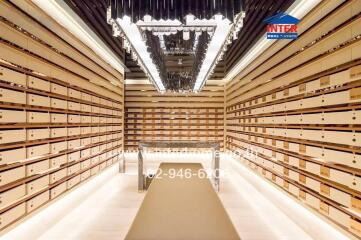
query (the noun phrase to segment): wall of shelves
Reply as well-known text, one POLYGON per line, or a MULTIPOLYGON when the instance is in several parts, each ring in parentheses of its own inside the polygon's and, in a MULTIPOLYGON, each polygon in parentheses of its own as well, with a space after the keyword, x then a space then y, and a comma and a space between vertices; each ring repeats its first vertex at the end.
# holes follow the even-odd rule
POLYGON ((262 54, 258 61, 263 63, 241 73, 240 77, 229 82, 226 87, 226 149, 238 159, 273 183, 333 221, 356 236, 361 237, 361 64, 361 1, 353 0, 331 8, 330 1, 325 1, 313 10, 300 24, 299 28, 304 31, 300 37, 271 55, 272 48, 262 54), (311 26, 310 22, 321 12, 329 12, 311 26), (306 29, 305 25, 311 27, 306 29))
POLYGON ((136 150, 139 141, 163 140, 198 140, 219 141, 221 145, 223 149, 224 115, 224 87, 219 85, 210 85, 205 86, 203 91, 197 94, 192 93, 188 94, 159 94, 152 85, 135 84, 133 85, 126 85, 125 98, 125 150, 136 150))
POLYGON ((121 159, 123 148, 123 76, 115 71, 89 49, 59 25, 33 5, 30 1, 21 1, 17 7, 8 1, 0 1, 0 171, 0 231, 4 230, 22 218, 55 199, 80 183, 85 181, 121 159), (43 21, 53 23, 53 29, 49 29, 37 21, 39 17, 43 21), (27 9, 26 13, 20 9, 27 9))

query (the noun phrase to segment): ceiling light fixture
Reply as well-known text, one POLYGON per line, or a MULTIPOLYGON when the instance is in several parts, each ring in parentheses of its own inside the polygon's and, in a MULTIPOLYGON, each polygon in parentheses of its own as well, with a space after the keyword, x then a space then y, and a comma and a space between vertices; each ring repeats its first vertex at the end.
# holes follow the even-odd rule
MULTIPOLYGON (((113 29, 113 35, 121 37, 124 42, 124 47, 145 73, 160 92, 171 91, 186 92, 190 90, 194 92, 199 92, 214 71, 214 67, 220 62, 228 46, 233 40, 237 39, 238 33, 242 27, 245 15, 242 9, 242 4, 241 0, 236 0, 230 5, 216 1, 210 1, 207 6, 189 4, 181 0, 150 0, 125 2, 120 0, 111 0, 107 13, 107 20, 113 29), (174 72, 167 72, 166 59, 168 55, 194 54, 195 63, 193 67, 174 72), (180 35, 181 44, 174 41, 180 35), (169 44, 172 40, 174 44, 169 44)), ((185 59, 179 58, 178 64, 185 59)))
POLYGON ((156 86, 158 91, 163 92, 166 90, 160 78, 159 73, 157 68, 153 62, 147 49, 147 47, 139 30, 136 24, 132 23, 130 18, 127 16, 125 16, 121 19, 118 17, 114 23, 112 19, 108 19, 111 23, 116 24, 120 27, 121 31, 118 30, 115 31, 115 35, 118 36, 121 32, 123 33, 124 45, 129 49, 128 52, 132 51, 135 55, 139 65, 146 73, 151 80, 156 86))

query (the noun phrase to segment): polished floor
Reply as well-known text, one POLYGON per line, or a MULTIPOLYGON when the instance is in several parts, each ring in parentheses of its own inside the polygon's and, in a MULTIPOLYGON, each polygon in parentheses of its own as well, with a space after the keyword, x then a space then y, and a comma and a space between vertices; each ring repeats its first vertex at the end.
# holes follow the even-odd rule
MULTIPOLYGON (((123 239, 127 232, 144 197, 144 193, 138 193, 137 188, 136 163, 135 154, 127 154, 126 174, 118 174, 118 166, 113 166, 57 201, 22 224, 5 234, 1 239, 23 239, 30 240, 34 239, 59 240, 82 239, 86 240, 97 239, 123 239)), ((222 157, 221 163, 222 173, 220 197, 241 238, 245 240, 277 239, 302 240, 311 239, 324 240, 350 239, 328 225, 310 211, 304 208, 280 191, 245 167, 230 158, 222 157)), ((162 154, 149 154, 146 159, 148 168, 156 169, 159 163, 163 161, 202 162, 207 169, 209 165, 210 154, 162 154)))

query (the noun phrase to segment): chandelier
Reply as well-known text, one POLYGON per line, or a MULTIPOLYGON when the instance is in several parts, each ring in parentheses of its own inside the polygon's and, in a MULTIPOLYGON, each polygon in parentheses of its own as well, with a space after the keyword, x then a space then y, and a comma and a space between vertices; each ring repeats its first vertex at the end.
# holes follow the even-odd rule
POLYGON ((124 48, 137 63, 160 92, 170 91, 183 92, 200 92, 206 81, 212 74, 217 63, 221 61, 228 46, 233 40, 237 39, 238 33, 242 27, 245 15, 242 9, 241 0, 232 1, 228 0, 110 0, 107 15, 107 22, 112 26, 113 36, 122 38, 124 48))

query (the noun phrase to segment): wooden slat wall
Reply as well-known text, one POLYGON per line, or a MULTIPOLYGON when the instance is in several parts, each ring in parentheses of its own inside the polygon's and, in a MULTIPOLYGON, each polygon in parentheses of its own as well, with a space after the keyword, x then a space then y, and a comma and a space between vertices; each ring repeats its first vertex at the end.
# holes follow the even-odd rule
POLYGON ((309 20, 315 16, 315 12, 329 12, 324 18, 306 31, 297 39, 270 57, 267 52, 260 56, 262 64, 226 85, 226 149, 231 152, 244 163, 273 183, 298 199, 326 216, 354 235, 361 237, 361 64, 361 1, 353 0, 336 7, 332 12, 325 6, 334 1, 325 1, 300 23, 300 27, 310 23, 309 20))
POLYGON ((224 103, 224 87, 217 85, 208 85, 204 87, 203 91, 197 94, 160 94, 152 85, 138 84, 126 85, 125 90, 125 150, 136 150, 140 140, 200 140, 219 141, 223 148, 224 103))
POLYGON ((105 169, 119 160, 123 149, 123 79, 121 74, 116 72, 89 49, 49 17, 45 15, 29 1, 21 1, 21 6, 32 11, 24 12, 8 1, 0 1, 0 170, 0 231, 4 230, 26 216, 55 199, 69 190, 105 169), (35 20, 37 16, 42 16, 42 20, 52 24, 52 29, 48 29, 35 20), (72 39, 72 45, 59 36, 66 36, 67 40, 72 39), (81 53, 76 47, 84 49, 81 53))

